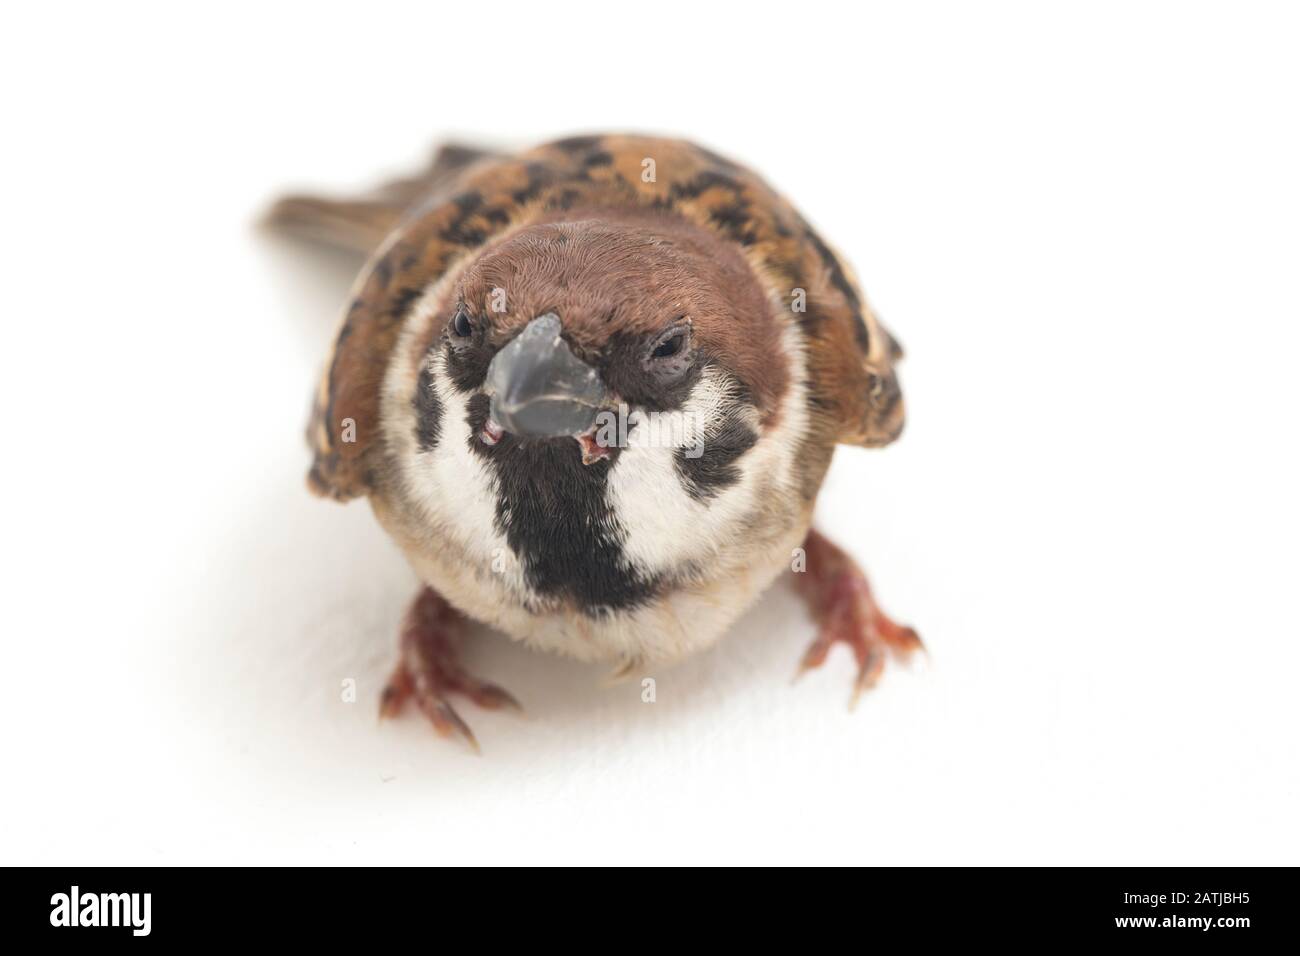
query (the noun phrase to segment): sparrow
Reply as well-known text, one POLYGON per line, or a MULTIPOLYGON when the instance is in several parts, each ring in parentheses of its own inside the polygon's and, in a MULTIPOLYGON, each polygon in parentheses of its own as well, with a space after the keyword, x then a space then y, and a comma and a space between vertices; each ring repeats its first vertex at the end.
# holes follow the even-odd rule
POLYGON ((268 214, 273 226, 366 255, 320 382, 308 431, 311 491, 339 501, 365 497, 424 585, 402 622, 397 665, 381 695, 380 716, 392 716, 413 701, 440 734, 478 743, 452 702, 460 696, 486 708, 518 708, 513 695, 465 671, 457 652, 469 619, 485 623, 534 648, 613 665, 615 677, 697 652, 712 645, 778 576, 789 570, 818 627, 799 672, 820 665, 837 642, 850 646, 858 663, 853 698, 877 681, 890 653, 904 659, 921 646, 917 633, 884 615, 855 559, 811 526, 814 503, 837 445, 885 447, 904 429, 904 404, 896 369, 902 350, 868 304, 850 267, 792 206, 749 169, 689 141, 633 135, 568 137, 512 156, 453 144, 442 147, 426 170, 353 199, 286 196, 268 214))

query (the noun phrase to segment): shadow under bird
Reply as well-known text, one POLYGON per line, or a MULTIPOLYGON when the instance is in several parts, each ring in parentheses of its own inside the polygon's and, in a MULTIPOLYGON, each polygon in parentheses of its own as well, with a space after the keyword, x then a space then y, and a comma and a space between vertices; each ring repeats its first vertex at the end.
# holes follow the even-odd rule
POLYGON ((509 693, 464 671, 456 652, 467 617, 487 623, 536 648, 612 664, 621 675, 711 646, 779 574, 789 569, 819 628, 801 669, 818 666, 837 641, 852 648, 859 667, 853 695, 877 681, 889 652, 904 657, 921 646, 916 633, 884 615, 855 561, 810 526, 814 503, 837 444, 882 447, 899 436, 905 417, 895 366, 902 352, 867 304, 850 269, 791 205, 748 169, 685 141, 613 134, 563 139, 514 156, 446 145, 426 171, 356 199, 285 197, 270 211, 270 224, 370 256, 356 284, 320 385, 308 436, 315 457, 308 479, 314 492, 340 500, 365 496, 424 584, 403 622, 398 663, 379 704, 387 717, 413 700, 440 733, 478 744, 451 702, 458 694, 484 707, 518 707, 509 693))

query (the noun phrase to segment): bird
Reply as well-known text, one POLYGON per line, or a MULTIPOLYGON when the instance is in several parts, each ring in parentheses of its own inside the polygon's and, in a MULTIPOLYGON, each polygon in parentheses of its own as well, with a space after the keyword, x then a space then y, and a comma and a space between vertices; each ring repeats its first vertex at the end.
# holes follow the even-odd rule
POLYGON ((854 557, 812 526, 814 504, 837 446, 884 447, 899 438, 906 416, 897 370, 903 350, 864 297, 855 273, 794 206, 746 166, 685 140, 633 134, 575 135, 516 153, 444 144, 423 171, 354 197, 286 196, 265 217, 272 227, 364 256, 314 399, 308 430, 310 490, 341 502, 366 497, 378 521, 401 549, 422 585, 399 627, 397 664, 378 698, 381 718, 414 704, 439 734, 479 746, 457 708, 462 698, 486 709, 520 708, 512 693, 465 670, 460 653, 472 620, 488 625, 533 648, 610 666, 615 678, 701 651, 715 643, 777 578, 789 571, 817 627, 796 673, 820 666, 836 643, 850 647, 858 664, 851 701, 878 681, 889 657, 905 660, 922 646, 917 632, 885 615, 854 557))

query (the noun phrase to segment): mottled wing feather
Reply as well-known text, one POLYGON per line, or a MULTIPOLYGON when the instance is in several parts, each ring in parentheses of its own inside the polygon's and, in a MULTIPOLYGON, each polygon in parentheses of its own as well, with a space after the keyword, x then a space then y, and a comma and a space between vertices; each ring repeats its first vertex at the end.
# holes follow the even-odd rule
POLYGON ((792 207, 751 172, 711 152, 682 141, 615 135, 571 137, 513 157, 480 157, 457 167, 443 189, 399 188, 389 196, 405 203, 390 235, 365 267, 343 322, 318 395, 309 436, 316 458, 308 480, 316 492, 344 500, 365 493, 374 485, 370 450, 375 447, 382 380, 408 308, 456 259, 511 228, 567 208, 625 207, 631 204, 674 210, 738 243, 773 295, 793 309, 797 289, 805 291, 805 309, 795 313, 807 347, 809 405, 822 436, 850 443, 875 444, 869 395, 875 374, 889 366, 889 339, 866 305, 849 270, 792 207))

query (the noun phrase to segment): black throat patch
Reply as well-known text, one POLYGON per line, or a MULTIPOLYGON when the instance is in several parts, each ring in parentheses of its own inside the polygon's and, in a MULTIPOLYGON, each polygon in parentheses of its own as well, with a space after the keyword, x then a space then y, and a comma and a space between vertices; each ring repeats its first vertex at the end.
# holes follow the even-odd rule
POLYGON ((605 496, 608 477, 615 457, 584 466, 576 442, 571 439, 525 441, 507 433, 494 445, 486 445, 479 436, 488 418, 489 398, 479 393, 469 398, 467 419, 471 452, 490 463, 498 482, 496 525, 522 563, 528 585, 540 595, 570 600, 584 613, 595 616, 642 606, 659 592, 659 581, 644 578, 628 567, 621 548, 622 532, 605 496))

